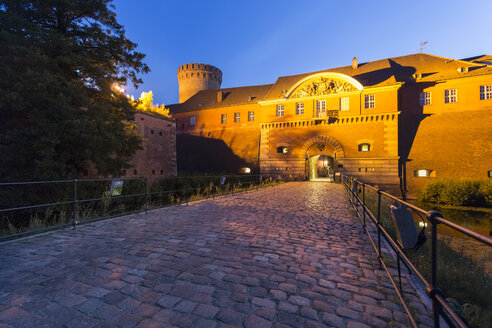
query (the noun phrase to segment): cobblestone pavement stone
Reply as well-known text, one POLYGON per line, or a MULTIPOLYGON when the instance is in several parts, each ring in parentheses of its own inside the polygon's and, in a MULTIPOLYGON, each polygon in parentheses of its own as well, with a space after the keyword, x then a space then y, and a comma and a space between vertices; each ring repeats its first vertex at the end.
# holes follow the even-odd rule
MULTIPOLYGON (((375 254, 352 211, 341 186, 334 184, 297 182, 266 189, 161 209, 150 212, 99 222, 7 243, 0 245, 0 327, 249 327, 408 327, 407 319, 385 274, 378 269, 375 254)), ((414 295, 413 307, 426 311, 414 295)), ((423 326, 430 321, 422 314, 420 320, 423 326)))

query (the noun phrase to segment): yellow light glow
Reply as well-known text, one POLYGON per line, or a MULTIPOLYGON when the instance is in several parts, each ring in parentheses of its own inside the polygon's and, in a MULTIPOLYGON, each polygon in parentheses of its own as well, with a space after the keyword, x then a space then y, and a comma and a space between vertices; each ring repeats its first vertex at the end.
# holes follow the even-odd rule
POLYGON ((123 94, 127 91, 119 85, 118 84, 114 84, 113 86, 113 90, 119 93, 123 94))

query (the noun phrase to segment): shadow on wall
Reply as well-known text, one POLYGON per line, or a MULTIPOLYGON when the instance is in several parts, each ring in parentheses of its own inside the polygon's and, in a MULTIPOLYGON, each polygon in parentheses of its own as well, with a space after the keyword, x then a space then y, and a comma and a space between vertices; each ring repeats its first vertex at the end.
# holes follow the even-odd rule
POLYGON ((256 170, 249 164, 238 156, 233 153, 223 140, 183 134, 176 135, 177 164, 179 172, 216 173, 221 173, 238 174, 241 167, 249 167, 254 171, 256 170))

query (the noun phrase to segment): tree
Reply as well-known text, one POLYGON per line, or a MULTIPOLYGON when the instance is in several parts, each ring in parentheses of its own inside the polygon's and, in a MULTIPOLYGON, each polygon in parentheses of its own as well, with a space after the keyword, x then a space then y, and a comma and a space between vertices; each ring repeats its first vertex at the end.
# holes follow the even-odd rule
POLYGON ((130 97, 130 102, 135 108, 137 110, 145 112, 156 113, 165 117, 171 117, 168 107, 167 109, 164 104, 161 105, 157 104, 153 105, 153 93, 151 90, 148 92, 142 92, 140 96, 136 102, 133 97, 130 97))
POLYGON ((126 167, 137 150, 141 148, 141 140, 132 122, 135 111, 128 98, 114 89, 114 85, 125 85, 129 80, 136 88, 141 82, 137 74, 149 72, 149 68, 142 62, 144 55, 136 50, 136 45, 126 38, 123 26, 118 23, 110 0, 0 0, 0 181, 27 179, 45 179, 73 177, 93 164, 102 175, 117 174, 126 167))

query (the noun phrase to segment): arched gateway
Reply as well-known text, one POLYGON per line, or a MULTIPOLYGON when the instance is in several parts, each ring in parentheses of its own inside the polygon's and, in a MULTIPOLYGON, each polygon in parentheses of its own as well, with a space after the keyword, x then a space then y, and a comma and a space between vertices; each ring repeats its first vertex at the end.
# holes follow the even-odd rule
POLYGON ((305 142, 302 148, 305 149, 305 178, 309 180, 319 180, 334 181, 334 175, 336 171, 336 167, 337 159, 344 157, 343 147, 335 138, 327 136, 315 136, 305 142))

